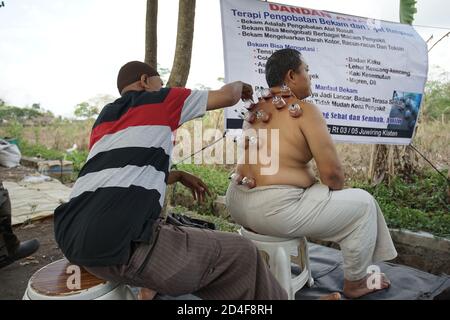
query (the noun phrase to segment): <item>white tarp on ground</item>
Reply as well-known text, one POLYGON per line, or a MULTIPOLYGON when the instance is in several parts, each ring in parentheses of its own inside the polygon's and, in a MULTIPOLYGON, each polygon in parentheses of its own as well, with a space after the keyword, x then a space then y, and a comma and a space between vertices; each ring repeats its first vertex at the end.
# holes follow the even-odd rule
POLYGON ((18 183, 14 182, 6 181, 3 182, 4 186, 9 192, 12 209, 12 225, 20 224, 26 221, 41 219, 53 215, 54 209, 60 205, 60 204, 68 201, 71 189, 57 180, 43 181, 37 183, 33 182, 26 182, 26 180, 18 183))

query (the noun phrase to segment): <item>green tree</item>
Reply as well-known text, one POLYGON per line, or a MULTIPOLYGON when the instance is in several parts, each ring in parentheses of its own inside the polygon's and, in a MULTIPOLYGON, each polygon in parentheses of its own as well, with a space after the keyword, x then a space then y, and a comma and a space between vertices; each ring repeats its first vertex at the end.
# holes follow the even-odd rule
POLYGON ((195 12, 196 0, 179 0, 178 24, 177 31, 177 36, 175 54, 171 73, 168 82, 168 87, 184 87, 187 81, 190 69, 192 51, 192 47, 194 28, 195 12))
POLYGON ((450 116, 450 81, 443 82, 437 80, 433 81, 429 81, 426 86, 425 91, 425 97, 423 109, 423 114, 426 119, 435 120, 440 120, 447 121, 450 116))
POLYGON ((146 22, 145 41, 145 62, 152 66, 157 66, 157 24, 158 4, 158 0, 147 0, 146 22))
POLYGON ((407 24, 411 25, 414 20, 414 14, 418 12, 415 6, 416 4, 416 0, 400 0, 400 8, 399 12, 400 16, 400 23, 407 24))
POLYGON ((26 120, 30 120, 42 116, 42 114, 41 110, 38 110, 30 108, 21 108, 13 106, 9 106, 5 104, 1 105, 0 103, 0 119, 10 121, 25 122, 26 120))
POLYGON ((87 102, 82 102, 75 107, 74 114, 76 117, 83 118, 91 118, 99 114, 99 110, 97 106, 93 105, 91 105, 87 102))
MULTIPOLYGON (((196 0, 179 0, 179 8, 176 45, 174 59, 167 85, 170 87, 182 87, 186 84, 190 69, 192 49, 194 26, 196 0)), ((147 0, 146 26, 145 61, 153 66, 157 66, 157 24, 158 0, 147 0)))
POLYGON ((24 128, 22 124, 16 120, 13 120, 8 122, 5 128, 6 137, 9 138, 14 138, 20 141, 23 137, 23 132, 24 128))
MULTIPOLYGON (((381 145, 378 144, 374 146, 372 151, 369 172, 369 180, 374 184, 379 184, 387 178, 390 182, 394 176, 398 175, 406 181, 410 181, 417 170, 417 160, 416 156, 410 148, 406 147, 381 145)), ((407 24, 411 25, 414 19, 414 15, 417 11, 416 6, 416 0, 400 0, 400 7, 399 14, 401 23, 407 24)))
POLYGON ((115 97, 107 94, 100 94, 86 101, 79 104, 75 107, 74 114, 76 117, 88 119, 92 118, 99 114, 100 110, 107 104, 115 100, 115 97))

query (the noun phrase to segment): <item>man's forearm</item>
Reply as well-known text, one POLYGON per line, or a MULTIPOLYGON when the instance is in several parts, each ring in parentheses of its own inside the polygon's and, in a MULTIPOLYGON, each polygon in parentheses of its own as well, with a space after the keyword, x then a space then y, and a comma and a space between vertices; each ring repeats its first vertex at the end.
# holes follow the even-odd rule
POLYGON ((207 110, 213 110, 217 109, 231 106, 237 103, 241 97, 242 91, 242 82, 236 81, 222 86, 219 90, 215 91, 210 91, 208 103, 207 110))
POLYGON ((218 90, 213 90, 209 91, 208 97, 207 110, 213 110, 226 107, 232 106, 239 102, 241 98, 245 100, 252 98, 253 91, 252 87, 248 84, 244 83, 240 81, 236 81, 223 86, 218 90))
POLYGON ((171 184, 175 183, 179 181, 181 177, 181 171, 174 170, 169 173, 168 180, 167 184, 171 184))
POLYGON ((233 105, 237 103, 240 99, 242 94, 243 86, 243 82, 239 81, 238 81, 231 83, 224 86, 223 88, 227 88, 225 89, 228 90, 231 98, 232 98, 231 104, 229 105, 233 105))
POLYGON ((344 178, 343 174, 336 174, 332 175, 328 175, 327 177, 321 177, 322 183, 326 185, 332 190, 339 190, 343 189, 344 185, 344 178))

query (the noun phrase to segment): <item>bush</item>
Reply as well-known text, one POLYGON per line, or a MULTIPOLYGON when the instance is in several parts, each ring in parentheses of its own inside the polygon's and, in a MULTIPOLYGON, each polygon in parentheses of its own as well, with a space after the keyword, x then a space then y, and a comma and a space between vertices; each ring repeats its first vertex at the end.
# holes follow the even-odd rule
POLYGON ((217 196, 225 194, 229 183, 229 174, 227 170, 221 167, 210 165, 181 164, 177 166, 177 170, 180 170, 188 172, 202 179, 207 185, 212 195, 211 197, 208 197, 204 204, 195 203, 192 197, 191 191, 186 188, 178 182, 176 187, 172 186, 168 190, 168 195, 171 199, 171 205, 182 205, 191 210, 194 210, 203 214, 211 214, 213 210, 213 203, 217 196))
POLYGON ((65 153, 54 149, 50 149, 40 144, 30 144, 29 142, 21 140, 19 143, 19 147, 22 154, 22 155, 32 157, 38 157, 49 160, 63 160, 65 155, 65 153))
POLYGON ((76 150, 70 153, 63 152, 58 150, 47 148, 46 146, 39 144, 31 144, 25 141, 19 141, 19 148, 22 154, 22 155, 30 157, 39 157, 48 160, 63 160, 72 161, 73 165, 74 172, 70 180, 75 180, 79 172, 86 161, 88 154, 88 150, 76 150))
POLYGON ((6 134, 7 138, 14 138, 18 140, 20 142, 23 138, 23 129, 24 131, 23 125, 16 120, 12 120, 14 121, 9 121, 7 125, 4 130, 5 134, 6 134))
POLYGON ((35 108, 21 108, 13 106, 1 105, 0 106, 0 119, 4 120, 13 121, 17 121, 21 122, 42 116, 44 114, 42 111, 35 108))
POLYGON ((439 120, 443 119, 448 120, 450 115, 450 82, 429 81, 426 86, 425 90, 424 109, 423 113, 426 118, 429 119, 439 120))
MULTIPOLYGON (((450 206, 447 201, 448 186, 446 180, 440 175, 434 172, 427 172, 423 175, 415 177, 414 182, 408 184, 397 178, 389 185, 382 184, 374 187, 366 183, 353 183, 353 187, 365 189, 376 198, 382 210, 388 225, 391 228, 408 229, 414 231, 427 231, 437 236, 450 238, 450 206)), ((211 215, 213 211, 213 202, 218 195, 225 195, 229 182, 229 172, 220 167, 200 165, 179 165, 177 169, 187 171, 201 178, 208 186, 213 195, 205 204, 194 203, 190 190, 179 184, 173 194, 173 188, 169 188, 168 196, 172 198, 171 204, 181 206, 204 215, 211 215)))
MULTIPOLYGON (((352 186, 364 189, 373 195, 377 200, 381 208, 390 228, 409 229, 415 231, 427 231, 432 233, 437 236, 450 237, 450 206, 447 199, 448 187, 447 180, 436 172, 428 172, 423 175, 415 177, 413 183, 404 183, 401 179, 397 178, 389 185, 382 184, 374 187, 363 183, 356 183, 352 186)), ((447 175, 446 171, 443 175, 447 175)))

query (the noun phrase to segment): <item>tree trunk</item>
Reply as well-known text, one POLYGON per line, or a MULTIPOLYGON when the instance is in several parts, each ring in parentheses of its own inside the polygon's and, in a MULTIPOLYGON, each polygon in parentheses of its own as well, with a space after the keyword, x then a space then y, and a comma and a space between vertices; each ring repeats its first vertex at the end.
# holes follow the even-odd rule
POLYGON ((147 0, 146 22, 145 43, 145 62, 147 63, 156 69, 157 67, 157 26, 158 4, 158 0, 147 0))
POLYGON ((417 156, 413 150, 406 146, 398 146, 374 145, 371 155, 368 178, 371 185, 376 185, 384 181, 391 182, 394 177, 398 177, 407 182, 413 182, 413 176, 418 173, 417 167, 418 160, 417 156))
POLYGON ((376 185, 384 181, 386 175, 387 169, 387 159, 389 151, 388 146, 384 145, 377 145, 372 146, 371 160, 370 158, 369 174, 368 179, 371 184, 376 185))
MULTIPOLYGON (((394 176, 398 176, 407 182, 412 181, 412 177, 417 171, 417 157, 412 149, 404 146, 395 146, 375 145, 372 151, 369 172, 369 181, 373 184, 378 184, 383 182, 387 177, 389 184, 394 176)), ((416 0, 400 0, 400 22, 406 24, 412 24, 414 19, 414 15, 417 11, 415 7, 416 0)), ((413 136, 414 137, 416 131, 414 131, 413 136)))
POLYGON ((191 60, 193 36, 194 30, 195 7, 196 1, 194 0, 179 0, 179 6, 178 23, 175 56, 168 83, 168 87, 185 87, 189 73, 191 60))
POLYGON ((407 146, 395 146, 394 153, 392 157, 394 173, 404 181, 407 182, 413 182, 413 178, 418 172, 418 160, 417 155, 412 148, 410 148, 407 146))

